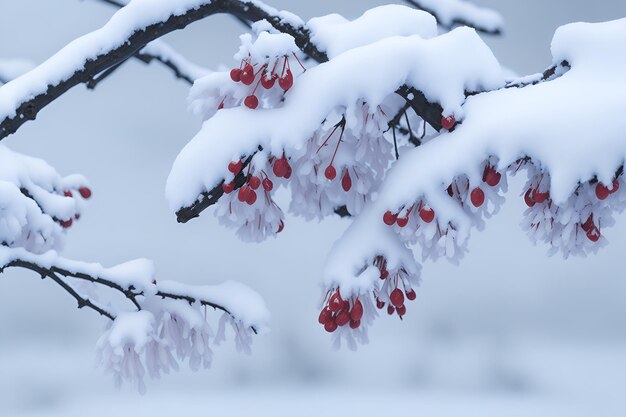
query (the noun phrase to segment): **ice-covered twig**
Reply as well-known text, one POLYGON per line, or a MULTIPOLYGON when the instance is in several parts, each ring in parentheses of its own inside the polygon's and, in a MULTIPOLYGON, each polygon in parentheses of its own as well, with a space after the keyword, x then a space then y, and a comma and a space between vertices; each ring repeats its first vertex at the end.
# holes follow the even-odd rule
POLYGON ((136 0, 119 10, 103 28, 75 40, 45 62, 17 79, 0 87, 0 139, 12 134, 27 121, 34 120, 39 111, 76 85, 88 82, 104 71, 128 59, 151 42, 172 31, 183 28, 191 23, 215 14, 225 13, 241 17, 252 22, 265 19, 280 31, 292 35, 300 48, 311 57, 321 61, 325 60, 326 54, 318 50, 309 40, 308 31, 301 20, 291 14, 273 9, 258 1, 224 0, 188 0, 183 3, 177 0, 164 0, 157 4, 148 0, 136 0))
POLYGON ((503 30, 504 22, 502 16, 497 12, 493 10, 479 7, 465 0, 404 0, 405 3, 434 15, 437 19, 439 25, 445 29, 450 30, 456 26, 467 26, 472 27, 481 32, 493 35, 500 35, 503 30))

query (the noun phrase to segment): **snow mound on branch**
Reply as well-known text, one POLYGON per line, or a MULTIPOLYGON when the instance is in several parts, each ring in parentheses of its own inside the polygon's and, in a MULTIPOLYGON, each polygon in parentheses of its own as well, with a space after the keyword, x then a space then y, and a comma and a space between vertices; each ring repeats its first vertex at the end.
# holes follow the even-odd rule
POLYGON ((409 0, 409 2, 435 15, 439 23, 446 27, 450 27, 461 22, 489 32, 497 32, 502 30, 504 25, 504 21, 501 15, 497 12, 491 9, 479 7, 467 1, 461 0, 409 0))
POLYGON ((351 21, 338 14, 332 14, 325 16, 313 18, 307 22, 307 26, 311 32, 311 41, 319 48, 325 51, 330 59, 348 50, 369 44, 393 36, 405 36, 418 35, 425 39, 437 36, 437 26, 435 18, 428 13, 401 5, 386 5, 370 9, 356 20, 351 21))
MULTIPOLYGON (((500 205, 497 185, 487 186, 485 176, 488 171, 513 174, 523 167, 530 172, 525 199, 530 208, 525 214, 528 218, 523 225, 533 240, 546 242, 565 255, 593 252, 604 242, 600 235, 600 227, 613 224, 612 212, 626 207, 625 183, 620 177, 626 154, 626 119, 618 117, 626 105, 626 56, 614 53, 626 42, 626 19, 599 24, 577 23, 558 28, 552 43, 554 63, 568 62, 572 68, 557 79, 522 88, 510 88, 485 93, 469 98, 464 106, 465 119, 454 130, 403 154, 388 173, 377 200, 363 211, 331 250, 324 274, 325 287, 339 289, 347 294, 369 290, 377 291, 378 281, 366 266, 377 256, 386 256, 389 271, 399 264, 404 269, 415 268, 407 247, 408 241, 402 227, 383 223, 384 213, 407 215, 407 209, 425 204, 436 212, 434 224, 446 233, 432 236, 433 242, 420 241, 423 250, 429 245, 444 245, 440 253, 453 260, 458 260, 472 227, 481 227, 484 213, 469 203, 468 193, 475 187, 483 189, 486 196, 485 204, 500 205)), ((420 223, 413 227, 414 233, 423 234, 427 225, 420 223)))
POLYGON ((62 247, 65 233, 61 221, 69 221, 69 226, 80 216, 84 202, 78 190, 87 185, 86 179, 79 175, 63 177, 52 167, 42 160, 17 153, 12 151, 4 145, 0 145, 0 242, 11 247, 23 247, 35 253, 41 253, 51 249, 58 249, 62 247))
POLYGON ((259 146, 277 157, 285 150, 289 153, 302 148, 317 130, 328 115, 342 109, 349 113, 355 113, 352 108, 366 103, 374 109, 405 83, 423 92, 427 99, 441 104, 445 114, 453 114, 458 119, 462 118, 463 112, 461 107, 465 100, 465 92, 497 88, 504 84, 501 68, 490 50, 472 29, 460 28, 427 41, 416 35, 408 37, 392 37, 348 51, 303 73, 286 95, 284 105, 280 108, 252 110, 241 107, 221 110, 203 124, 201 130, 179 154, 168 177, 166 195, 172 211, 193 204, 202 192, 213 188, 227 176, 227 165, 257 151, 259 146))

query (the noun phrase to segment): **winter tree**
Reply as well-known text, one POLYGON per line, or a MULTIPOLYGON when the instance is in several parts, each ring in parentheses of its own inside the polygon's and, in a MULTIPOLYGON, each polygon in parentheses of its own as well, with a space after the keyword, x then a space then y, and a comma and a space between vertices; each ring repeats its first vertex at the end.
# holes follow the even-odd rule
MULTIPOLYGON (((285 212, 311 220, 340 215, 351 223, 346 233, 330 248, 327 264, 321 274, 323 286, 318 321, 339 346, 343 341, 350 348, 367 341, 367 330, 379 314, 404 316, 421 280, 419 258, 460 262, 473 228, 481 230, 504 202, 508 178, 521 172, 528 179, 519 197, 528 205, 522 225, 532 241, 550 244, 550 254, 587 255, 607 243, 601 231, 613 223, 613 212, 624 210, 623 164, 626 153, 622 138, 626 122, 617 116, 626 96, 626 58, 617 52, 626 41, 626 19, 597 24, 575 23, 557 29, 551 47, 553 61, 543 73, 520 77, 503 68, 481 37, 500 34, 504 25, 499 14, 461 0, 417 0, 374 8, 352 21, 334 13, 305 21, 288 11, 279 11, 256 0, 134 0, 129 3, 101 0, 120 8, 105 26, 72 42, 38 67, 11 59, 0 63, 0 139, 13 134, 64 93, 81 83, 92 89, 131 59, 160 62, 191 85, 188 107, 204 121, 201 129, 178 154, 164 189, 172 212, 184 224, 211 208, 217 220, 244 240, 258 242, 278 236, 287 224, 285 212), (211 72, 192 63, 158 38, 215 14, 229 14, 247 26, 229 69, 211 72), (289 191, 290 207, 280 207, 274 196, 281 187, 289 191)), ((269 315, 261 297, 252 290, 234 282, 196 287, 157 278, 150 260, 135 260, 111 267, 66 259, 58 254, 69 231, 82 216, 93 190, 83 175, 62 176, 42 160, 19 154, 0 144, 1 269, 26 268, 56 283, 78 302, 109 320, 98 346, 99 363, 120 382, 128 379, 144 390, 144 373, 155 377, 187 360, 193 369, 210 365, 212 344, 224 339, 227 325, 233 329, 237 346, 248 352, 254 334, 266 330, 269 315), (216 332, 206 317, 214 310, 222 312, 216 332)))

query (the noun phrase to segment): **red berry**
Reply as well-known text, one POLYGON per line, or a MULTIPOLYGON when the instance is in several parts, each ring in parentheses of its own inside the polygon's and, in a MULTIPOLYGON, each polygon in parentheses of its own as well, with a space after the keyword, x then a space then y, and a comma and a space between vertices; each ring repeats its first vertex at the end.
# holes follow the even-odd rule
POLYGON ((353 319, 350 323, 350 328, 352 329, 356 329, 361 326, 359 325, 361 324, 360 320, 354 321, 353 319))
POLYGON ((594 225, 590 230, 588 230, 586 234, 589 240, 593 242, 597 242, 600 238, 601 234, 599 229, 594 225))
POLYGON ((343 326, 347 324, 350 320, 350 316, 348 312, 346 311, 341 311, 337 316, 335 320, 337 325, 339 326, 343 326))
POLYGON ((402 305, 397 307, 397 312, 400 317, 404 316, 406 313, 406 306, 404 305, 402 305))
POLYGON ((429 208, 430 209, 421 208, 419 212, 419 215, 422 220, 426 223, 431 223, 433 220, 435 216, 434 210, 429 208))
POLYGON ((331 318, 332 320, 332 312, 327 307, 323 309, 320 314, 318 320, 320 324, 324 324, 328 322, 331 318))
POLYGON ((594 228, 593 215, 592 213, 585 222, 581 224, 581 228, 585 231, 588 232, 593 226, 594 228))
POLYGON ((412 301, 416 299, 416 292, 412 289, 408 291, 406 291, 406 295, 407 299, 411 300, 412 301))
POLYGON ((330 333, 334 332, 337 328, 338 327, 336 321, 331 319, 332 320, 327 321, 324 326, 325 330, 330 333))
POLYGON ((383 222, 389 226, 391 226, 395 223, 397 219, 397 215, 392 213, 391 211, 386 211, 383 217, 383 222))
POLYGON ((243 163, 240 161, 236 161, 238 162, 230 162, 228 166, 228 170, 235 175, 237 175, 241 170, 243 166, 243 163))
POLYGON ((524 200, 527 206, 531 208, 536 204, 534 200, 533 195, 532 189, 528 189, 525 194, 524 196, 524 200))
POLYGON ((398 307, 404 304, 404 295, 402 291, 398 288, 396 288, 391 292, 390 297, 391 304, 392 304, 397 307, 398 307))
POLYGON ((279 224, 279 226, 277 230, 277 233, 281 233, 284 229, 284 222, 281 220, 279 224))
POLYGON ((329 302, 329 307, 333 312, 337 312, 342 309, 343 305, 343 300, 341 297, 339 292, 336 292, 330 297, 329 302))
POLYGON ((234 182, 228 182, 230 183, 223 182, 222 185, 222 189, 225 194, 227 194, 231 193, 234 189, 235 185, 234 182))
POLYGON ((248 95, 244 100, 244 102, 245 106, 251 109, 255 109, 258 107, 259 103, 258 98, 254 95, 248 95))
POLYGON ((249 197, 249 193, 252 191, 248 185, 244 185, 244 186, 240 188, 238 194, 238 198, 240 202, 247 202, 249 197))
POLYGON ((471 197, 471 201, 474 206, 478 208, 478 207, 482 206, 485 200, 485 196, 483 191, 481 188, 477 187, 472 190, 470 197, 471 197))
POLYGON ((595 193, 598 199, 603 200, 604 200, 608 197, 610 193, 608 189, 602 183, 598 183, 596 186, 595 193))
POLYGON ((385 305, 385 302, 381 300, 377 299, 376 302, 376 306, 378 309, 382 309, 385 305))
POLYGON ((287 173, 289 165, 286 159, 284 157, 279 159, 278 159, 274 162, 273 169, 274 174, 278 177, 285 177, 287 173))
POLYGON ((350 176, 348 170, 345 170, 344 175, 343 175, 341 184, 344 191, 347 192, 351 189, 352 185, 351 177, 350 176))
POLYGON ((409 218, 407 217, 409 216, 401 218, 399 216, 396 221, 397 225, 402 228, 406 226, 408 223, 409 218))
POLYGON ((354 321, 360 321, 363 315, 364 310, 362 305, 359 299, 357 298, 350 312, 350 318, 354 321))
POLYGON ((242 83, 246 85, 250 85, 253 83, 255 78, 254 69, 251 64, 247 64, 242 71, 240 79, 242 83))
POLYGON ((497 185, 500 182, 501 178, 501 174, 494 169, 493 167, 489 166, 488 165, 485 169, 483 176, 483 181, 488 184, 488 185, 493 187, 497 185))
POLYGON ((256 202, 257 198, 257 196, 256 192, 251 189, 249 189, 246 201, 248 205, 252 205, 256 202))
POLYGON ((547 192, 539 192, 538 190, 534 190, 536 191, 533 194, 533 199, 535 202, 540 204, 546 201, 549 197, 549 193, 547 192))
POLYGON ((334 180, 334 179, 336 176, 337 175, 336 170, 333 165, 329 165, 325 170, 325 177, 329 180, 334 180))
POLYGON ((237 68, 230 70, 230 75, 231 79, 235 82, 237 82, 241 81, 242 72, 244 72, 241 69, 237 68))
POLYGON ((68 228, 72 226, 73 221, 71 217, 70 219, 62 221, 60 221, 60 225, 64 228, 68 228))
POLYGON ((79 192, 82 198, 87 199, 91 198, 92 192, 89 187, 80 187, 79 190, 79 192))
POLYGON ((290 69, 287 69, 286 73, 284 77, 279 78, 279 85, 282 89, 286 91, 292 87, 294 82, 293 75, 290 69))
POLYGON ((261 182, 260 178, 256 176, 252 176, 249 181, 249 183, 250 187, 254 190, 258 189, 261 183, 261 182))
POLYGON ((73 195, 71 191, 67 190, 65 191, 63 192, 65 193, 63 193, 65 197, 72 197, 72 195, 73 195))
POLYGON ((441 120, 441 124, 444 129, 449 130, 453 128, 455 126, 456 122, 454 116, 447 116, 449 117, 442 116, 441 120))
POLYGON ((262 78, 261 79, 261 84, 264 88, 269 90, 270 89, 274 86, 276 80, 276 76, 266 76, 269 74, 264 74, 262 78))
POLYGON ((388 270, 382 268, 380 278, 382 280, 386 280, 384 279, 388 278, 389 274, 388 270))
POLYGON ((395 308, 391 305, 390 305, 387 307, 387 311, 388 315, 391 315, 395 312, 395 308))
POLYGON ((289 179, 290 178, 292 174, 292 169, 291 167, 287 162, 286 167, 286 172, 284 177, 285 179, 289 179))
POLYGON ((262 183, 264 190, 268 192, 272 190, 273 188, 273 183, 269 178, 265 178, 262 182, 262 183))

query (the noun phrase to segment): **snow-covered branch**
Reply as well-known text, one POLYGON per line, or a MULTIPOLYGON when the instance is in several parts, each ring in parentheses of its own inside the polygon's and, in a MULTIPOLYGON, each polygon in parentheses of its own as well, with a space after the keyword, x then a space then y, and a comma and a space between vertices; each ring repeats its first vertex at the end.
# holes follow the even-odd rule
POLYGON ((243 1, 239 0, 163 0, 157 4, 149 0, 135 0, 118 11, 104 27, 72 42, 48 60, 26 74, 0 88, 0 139, 13 133, 26 122, 35 118, 38 112, 73 87, 82 83, 88 83, 101 73, 124 62, 151 42, 172 31, 183 28, 191 23, 215 14, 225 13, 241 17, 251 22, 266 20, 278 30, 293 36, 297 45, 307 54, 315 59, 324 60, 325 54, 317 49, 309 40, 308 32, 301 20, 290 13, 273 9, 256 0, 243 1))
POLYGON ((504 24, 502 16, 497 12, 493 10, 479 7, 465 0, 404 0, 405 3, 434 15, 437 19, 439 25, 445 29, 450 30, 457 26, 467 26, 472 27, 481 32, 493 35, 498 35, 502 33, 504 24))

